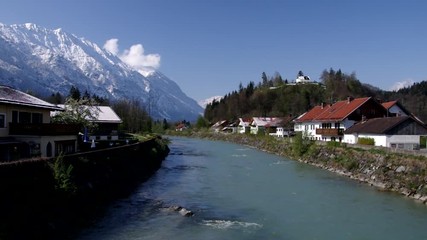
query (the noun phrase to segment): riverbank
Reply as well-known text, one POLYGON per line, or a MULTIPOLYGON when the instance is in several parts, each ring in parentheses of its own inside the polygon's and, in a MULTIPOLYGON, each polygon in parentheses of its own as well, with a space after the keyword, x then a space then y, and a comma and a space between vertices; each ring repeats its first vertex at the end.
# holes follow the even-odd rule
POLYGON ((228 141, 249 146, 288 158, 297 160, 350 178, 370 185, 382 190, 396 192, 421 202, 427 205, 427 157, 398 153, 394 153, 379 149, 365 149, 349 147, 343 144, 316 142, 296 138, 286 138, 282 139, 266 136, 260 136, 241 134, 229 134, 215 133, 204 131, 192 132, 188 131, 186 132, 176 132, 171 134, 176 135, 214 140, 228 141))
POLYGON ((159 137, 153 137, 140 142, 123 146, 58 157, 54 159, 43 159, 28 161, 11 162, 0 166, 0 213, 0 239, 63 239, 72 238, 73 232, 90 224, 97 216, 101 215, 106 206, 116 199, 128 196, 133 190, 149 177, 160 167, 163 160, 169 152, 166 140, 159 137))

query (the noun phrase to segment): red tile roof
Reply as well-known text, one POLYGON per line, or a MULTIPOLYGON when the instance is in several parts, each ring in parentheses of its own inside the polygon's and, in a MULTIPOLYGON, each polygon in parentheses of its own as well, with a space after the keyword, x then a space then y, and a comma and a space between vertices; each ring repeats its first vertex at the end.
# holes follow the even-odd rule
POLYGON ((364 98, 357 98, 350 101, 348 100, 339 101, 331 105, 317 106, 312 109, 295 121, 297 122, 301 122, 324 121, 342 121, 371 98, 372 97, 366 97, 364 98))
POLYGON ((397 101, 395 100, 396 101, 391 101, 382 103, 383 107, 386 107, 384 108, 388 109, 395 105, 396 103, 397 105, 397 101))

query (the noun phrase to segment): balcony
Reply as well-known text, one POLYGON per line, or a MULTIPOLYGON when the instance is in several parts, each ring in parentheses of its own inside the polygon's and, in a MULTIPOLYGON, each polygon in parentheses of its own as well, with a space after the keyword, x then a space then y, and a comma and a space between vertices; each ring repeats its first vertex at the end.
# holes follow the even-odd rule
POLYGON ((72 124, 33 124, 13 123, 9 123, 9 135, 17 135, 40 136, 49 136, 72 135, 77 135, 80 129, 78 125, 72 124))
POLYGON ((340 128, 318 128, 316 129, 316 133, 317 135, 330 136, 342 136, 344 131, 344 129, 340 128))

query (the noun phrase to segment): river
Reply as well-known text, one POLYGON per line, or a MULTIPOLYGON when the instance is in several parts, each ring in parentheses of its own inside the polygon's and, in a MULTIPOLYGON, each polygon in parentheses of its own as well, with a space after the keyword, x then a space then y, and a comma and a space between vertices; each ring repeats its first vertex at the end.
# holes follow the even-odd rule
POLYGON ((111 204, 104 216, 91 227, 82 231, 77 239, 176 239, 286 239, 290 240, 295 239, 390 239, 427 239, 427 206, 393 193, 379 191, 366 185, 315 167, 243 146, 224 142, 175 137, 171 137, 170 153, 159 170, 126 199, 121 199, 111 204), (171 209, 172 206, 180 206, 195 213, 193 217, 186 217, 171 209))

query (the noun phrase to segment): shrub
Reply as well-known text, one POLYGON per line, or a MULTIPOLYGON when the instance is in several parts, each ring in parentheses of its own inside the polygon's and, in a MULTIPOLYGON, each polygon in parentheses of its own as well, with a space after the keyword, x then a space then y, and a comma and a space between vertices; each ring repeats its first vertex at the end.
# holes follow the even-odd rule
POLYGON ((426 136, 421 136, 420 139, 420 148, 426 148, 427 138, 426 136))
POLYGON ((375 145, 375 140, 372 138, 368 138, 360 137, 362 138, 358 138, 358 144, 365 145, 375 145))
POLYGON ((332 141, 328 141, 327 144, 328 147, 337 147, 341 146, 340 142, 332 141))
POLYGON ((49 163, 50 168, 52 169, 54 178, 56 182, 55 185, 55 189, 70 193, 74 193, 76 190, 76 186, 72 180, 72 176, 73 166, 70 164, 65 162, 63 155, 62 154, 55 158, 53 163, 49 163))
POLYGON ((303 134, 304 133, 298 132, 294 137, 292 143, 292 147, 293 153, 297 156, 301 156, 305 154, 308 150, 312 144, 312 142, 308 137, 304 137, 303 134))

